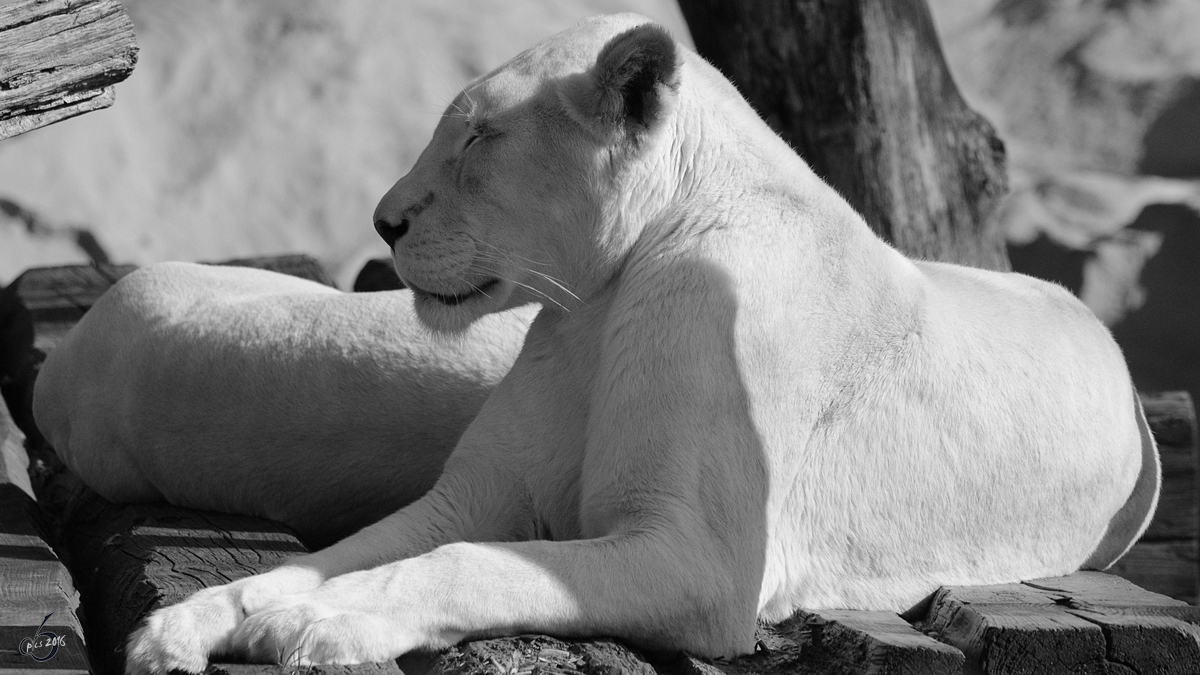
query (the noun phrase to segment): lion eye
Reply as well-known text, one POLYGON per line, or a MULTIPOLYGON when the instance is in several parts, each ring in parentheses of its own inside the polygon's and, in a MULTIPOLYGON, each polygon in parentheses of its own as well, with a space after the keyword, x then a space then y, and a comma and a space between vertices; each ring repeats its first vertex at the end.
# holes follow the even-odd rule
POLYGON ((471 122, 468 127, 468 135, 463 146, 463 152, 472 147, 475 143, 484 138, 490 136, 495 135, 495 131, 487 119, 476 119, 471 122))

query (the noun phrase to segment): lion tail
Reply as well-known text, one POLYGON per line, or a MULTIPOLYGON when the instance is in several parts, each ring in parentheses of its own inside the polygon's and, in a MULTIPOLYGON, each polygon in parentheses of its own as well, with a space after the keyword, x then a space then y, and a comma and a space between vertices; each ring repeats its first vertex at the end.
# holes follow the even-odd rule
POLYGON ((1157 506, 1161 484, 1161 464, 1156 444, 1151 434, 1141 402, 1135 389, 1133 394, 1134 410, 1137 420, 1141 443, 1141 468, 1132 492, 1125 503, 1110 521, 1104 536, 1082 567, 1088 569, 1105 570, 1121 558, 1143 534, 1148 526, 1157 506))

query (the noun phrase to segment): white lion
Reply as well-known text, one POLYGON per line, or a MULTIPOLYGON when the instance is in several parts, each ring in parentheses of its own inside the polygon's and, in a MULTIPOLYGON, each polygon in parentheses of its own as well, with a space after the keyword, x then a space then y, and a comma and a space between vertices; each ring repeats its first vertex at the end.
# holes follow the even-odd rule
POLYGON ((434 488, 415 503, 324 550, 156 611, 129 642, 129 671, 201 670, 213 653, 345 663, 381 660, 470 638, 530 631, 566 636, 610 635, 643 647, 725 657, 751 651, 756 617, 777 621, 799 608, 906 609, 942 585, 1008 582, 1109 565, 1141 534, 1158 499, 1159 463, 1121 354, 1105 328, 1065 290, 1027 277, 909 260, 875 237, 861 218, 766 126, 720 74, 640 16, 591 19, 546 41, 471 84, 455 99, 417 165, 384 196, 375 217, 423 322, 441 331, 462 331, 488 313, 543 301, 518 358, 457 444, 434 488))
POLYGON ((161 262, 128 275, 102 296, 50 355, 39 371, 33 404, 36 422, 61 459, 97 493, 116 502, 166 501, 197 508, 268 517, 291 526, 311 545, 331 544, 417 499, 434 485, 455 443, 517 356, 535 307, 490 316, 461 336, 439 337, 421 328, 412 310, 412 291, 347 294, 314 282, 250 268, 161 262))

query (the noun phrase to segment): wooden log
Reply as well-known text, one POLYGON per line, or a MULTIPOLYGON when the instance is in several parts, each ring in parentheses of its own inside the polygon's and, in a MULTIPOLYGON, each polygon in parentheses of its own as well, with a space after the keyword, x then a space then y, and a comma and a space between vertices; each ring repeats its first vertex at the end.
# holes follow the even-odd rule
POLYGON ((0 140, 87 112, 112 105, 115 96, 113 85, 127 78, 136 64, 137 52, 132 23, 118 0, 24 0, 0 7, 0 140))
POLYGON ((85 674, 91 671, 83 632, 76 610, 80 602, 71 576, 36 527, 37 506, 29 496, 12 484, 0 484, 0 675, 29 671, 85 674))
POLYGON ((840 191, 880 235, 911 256, 1002 270, 1010 269, 1003 234, 992 215, 1007 187, 1003 145, 990 124, 964 103, 948 71, 925 0, 762 0, 755 2, 729 2, 725 0, 679 0, 698 52, 718 67, 778 133, 795 148, 818 174, 840 191))
POLYGON ((34 495, 28 473, 29 459, 25 447, 25 437, 12 418, 4 401, 0 398, 0 485, 14 485, 32 499, 34 495))
MULTIPOLYGON (((291 556, 308 552, 304 545, 284 526, 263 519, 198 511, 158 504, 118 505, 105 501, 67 472, 61 472, 40 497, 56 516, 57 534, 67 552, 70 568, 83 594, 85 625, 95 664, 105 672, 124 672, 125 644, 129 635, 152 610, 180 601, 202 588, 223 584, 270 569, 291 556)), ((293 666, 228 664, 213 664, 208 672, 241 675, 289 675, 296 670, 293 666)), ((304 670, 310 673, 359 673, 400 672, 395 662, 348 667, 324 667, 304 670)))
POLYGON ((367 261, 354 280, 352 290, 356 292, 372 292, 402 289, 406 287, 396 274, 391 259, 372 259, 367 261))
POLYGON ((400 668, 393 662, 347 665, 323 665, 298 667, 267 664, 218 663, 210 664, 204 672, 204 675, 373 675, 378 673, 401 674, 400 668))
POLYGON ((730 660, 712 661, 681 655, 670 661, 657 661, 653 664, 660 673, 676 673, 680 675, 822 675, 826 674, 885 675, 910 673, 914 675, 957 675, 962 673, 965 657, 957 648, 937 641, 919 632, 897 614, 890 612, 823 610, 817 612, 803 611, 776 625, 760 624, 756 633, 757 645, 754 654, 730 660))
POLYGON ((400 659, 401 668, 406 675, 445 674, 500 675, 546 673, 557 675, 585 675, 600 674, 655 675, 655 668, 641 655, 612 640, 570 641, 542 635, 522 635, 462 643, 438 654, 429 655, 413 654, 400 659))
POLYGON ((894 612, 870 611, 822 610, 817 612, 801 611, 774 628, 776 632, 800 644, 806 666, 824 672, 887 674, 961 674, 965 658, 959 649, 939 642, 919 632, 894 612))
MULTIPOLYGON (((1157 509, 1151 523, 1143 537, 1143 541, 1166 541, 1195 539, 1200 528, 1200 502, 1198 498, 1196 481, 1197 461, 1196 448, 1192 444, 1182 445, 1168 444, 1160 441, 1158 446, 1162 468, 1162 485, 1157 509)), ((1172 422, 1186 420, 1181 410, 1180 417, 1171 418, 1172 422)), ((1162 438, 1156 432, 1155 438, 1162 438)))
POLYGON ((961 649, 966 656, 965 673, 1065 672, 1082 673, 1200 673, 1200 631, 1197 627, 1197 608, 1165 596, 1145 591, 1118 577, 1096 572, 1082 572, 1065 577, 1004 585, 942 588, 935 594, 926 615, 916 622, 917 629, 961 649))
POLYGON ((33 327, 28 311, 17 294, 15 286, 11 285, 0 290, 0 388, 9 387, 26 368, 24 362, 33 346, 33 327))
POLYGON ((228 260, 209 264, 232 266, 251 267, 308 279, 331 287, 335 286, 333 280, 321 264, 309 255, 303 254, 291 254, 290 255, 264 256, 228 260))
POLYGON ((1163 594, 1194 605, 1197 601, 1198 585, 1197 581, 1200 559, 1196 538, 1183 540, 1140 542, 1136 544, 1116 563, 1108 571, 1150 591, 1163 594))
POLYGON ((135 270, 135 265, 91 264, 32 268, 18 276, 5 292, 12 294, 29 313, 33 335, 33 347, 44 353, 50 352, 99 297, 121 278, 135 270))
POLYGON ((1169 391, 1167 392, 1143 392, 1139 394, 1146 413, 1148 423, 1159 445, 1168 445, 1188 447, 1195 447, 1197 440, 1197 419, 1194 402, 1187 391, 1169 391))
POLYGON ((1163 475, 1159 504, 1153 519, 1142 539, 1121 559, 1109 571, 1133 582, 1143 588, 1194 604, 1200 599, 1200 557, 1197 552, 1200 535, 1200 488, 1197 484, 1197 467, 1200 457, 1196 440, 1196 412, 1190 395, 1183 391, 1173 392, 1141 392, 1140 396, 1150 428, 1159 446, 1163 475))
MULTIPOLYGON (((961 672, 965 657, 958 649, 936 641, 917 631, 894 612, 822 610, 818 613, 800 612, 801 620, 811 628, 813 646, 818 653, 825 652, 830 660, 838 664, 838 669, 858 673, 877 673, 948 674, 961 672)), ((789 622, 794 624, 798 617, 793 617, 789 622)))
MULTIPOLYGON (((92 264, 32 268, 18 276, 4 292, 13 295, 30 313, 34 333, 33 346, 46 354, 51 351, 65 334, 108 289, 123 277, 137 269, 134 265, 92 264)), ((209 264, 253 267, 304 278, 331 286, 331 278, 321 265, 310 256, 300 254, 236 259, 209 264)))

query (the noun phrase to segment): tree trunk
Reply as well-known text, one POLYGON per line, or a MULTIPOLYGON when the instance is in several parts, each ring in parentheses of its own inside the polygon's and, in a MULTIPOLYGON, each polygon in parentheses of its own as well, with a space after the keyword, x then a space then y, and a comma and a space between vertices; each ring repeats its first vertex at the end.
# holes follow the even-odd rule
POLYGON ((989 122, 966 106, 950 76, 925 0, 679 0, 699 53, 720 69, 779 134, 796 148, 814 170, 843 194, 878 234, 910 256, 1009 271, 1010 267, 1002 233, 991 215, 1007 188, 1003 146, 989 122))

